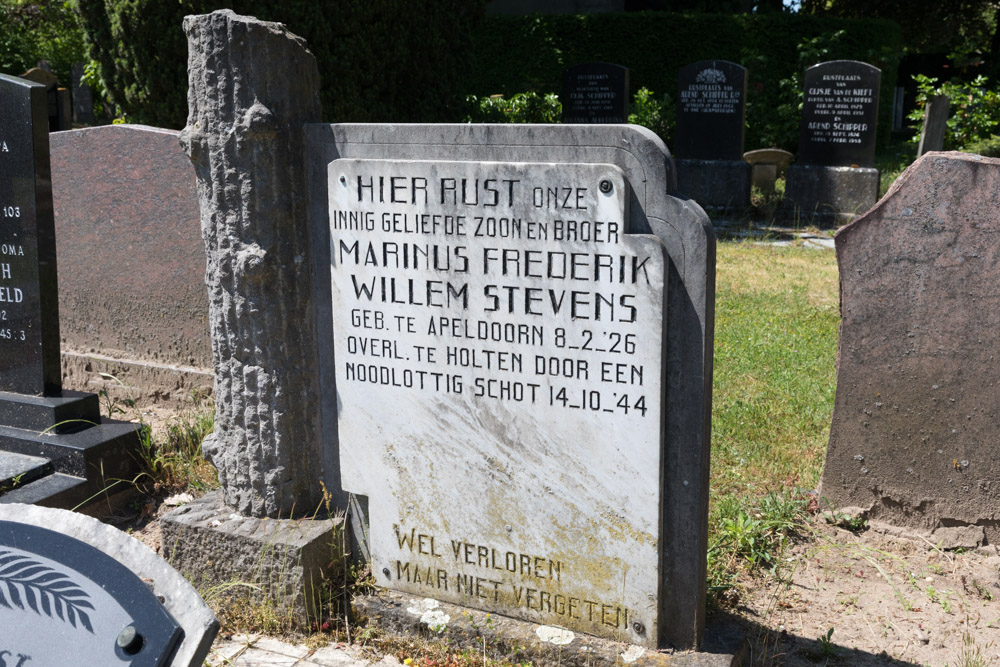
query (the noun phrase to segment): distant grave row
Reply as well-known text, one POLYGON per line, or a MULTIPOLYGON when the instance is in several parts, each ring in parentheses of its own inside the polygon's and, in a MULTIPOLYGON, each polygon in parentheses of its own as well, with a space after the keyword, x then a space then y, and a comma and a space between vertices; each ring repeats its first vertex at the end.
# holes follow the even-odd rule
MULTIPOLYGON (((874 204, 878 190, 878 170, 873 170, 881 70, 857 61, 831 61, 815 65, 805 71, 798 154, 788 176, 783 217, 809 218, 809 222, 844 222, 874 204)), ((677 122, 671 144, 677 166, 678 189, 711 211, 723 213, 741 212, 750 205, 751 169, 744 159, 744 148, 747 69, 729 61, 707 60, 689 64, 679 71, 676 106, 677 122)), ((619 65, 596 63, 575 66, 564 71, 562 98, 564 123, 625 123, 628 116, 628 69, 619 65)))

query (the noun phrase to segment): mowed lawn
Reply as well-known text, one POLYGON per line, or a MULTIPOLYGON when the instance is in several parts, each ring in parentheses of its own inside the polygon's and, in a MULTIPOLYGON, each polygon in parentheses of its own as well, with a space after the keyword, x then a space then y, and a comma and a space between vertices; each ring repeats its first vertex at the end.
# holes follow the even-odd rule
POLYGON ((728 241, 718 243, 715 339, 711 485, 713 509, 735 502, 741 506, 766 494, 788 488, 811 490, 819 483, 828 437, 836 383, 835 366, 839 320, 838 275, 834 251, 802 247, 787 247, 728 241))

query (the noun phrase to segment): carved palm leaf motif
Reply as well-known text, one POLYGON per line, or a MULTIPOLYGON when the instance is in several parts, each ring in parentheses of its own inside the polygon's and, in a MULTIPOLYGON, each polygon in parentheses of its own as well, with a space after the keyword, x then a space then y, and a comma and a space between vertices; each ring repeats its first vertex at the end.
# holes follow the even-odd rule
POLYGON ((26 606, 36 613, 67 622, 76 628, 78 623, 90 633, 94 632, 87 610, 94 610, 94 605, 88 601, 90 596, 73 581, 68 574, 57 571, 28 557, 0 549, 0 606, 25 610, 26 606))

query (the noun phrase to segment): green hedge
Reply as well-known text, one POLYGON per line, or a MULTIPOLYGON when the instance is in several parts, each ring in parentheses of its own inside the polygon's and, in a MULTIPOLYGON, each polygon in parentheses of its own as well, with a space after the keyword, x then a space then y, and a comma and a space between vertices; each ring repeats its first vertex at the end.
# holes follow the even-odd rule
POLYGON ((469 40, 475 23, 481 16, 484 0, 339 0, 335 5, 311 0, 179 0, 79 0, 78 7, 86 32, 89 56, 98 62, 111 99, 131 121, 179 129, 186 122, 187 46, 181 25, 183 17, 229 7, 237 13, 286 24, 291 31, 305 38, 319 65, 322 82, 321 98, 326 119, 344 121, 447 121, 459 118, 464 91, 459 86, 461 74, 468 69, 469 40))
POLYGON ((475 33, 475 60, 465 79, 466 92, 479 96, 502 94, 506 96, 525 91, 559 92, 563 67, 590 61, 612 62, 630 68, 631 95, 644 86, 658 95, 676 96, 677 72, 684 65, 703 59, 730 60, 749 69, 746 149, 774 145, 794 151, 798 140, 798 93, 804 68, 821 60, 850 59, 865 61, 882 68, 879 135, 888 140, 891 123, 891 104, 898 60, 903 51, 900 27, 891 21, 841 19, 793 14, 758 14, 724 15, 657 12, 628 12, 624 13, 577 15, 489 16, 475 33))

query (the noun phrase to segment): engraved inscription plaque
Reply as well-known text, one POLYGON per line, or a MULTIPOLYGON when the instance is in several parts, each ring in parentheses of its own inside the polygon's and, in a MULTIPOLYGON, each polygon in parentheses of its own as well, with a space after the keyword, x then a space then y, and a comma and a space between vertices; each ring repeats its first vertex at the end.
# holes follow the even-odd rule
POLYGON ((157 667, 169 665, 184 635, 183 631, 142 580, 116 561, 86 543, 44 528, 8 521, 0 521, 0 657, 9 665, 105 665, 128 664, 134 667, 157 667))
POLYGON ((629 70, 624 66, 606 63, 586 63, 567 68, 563 71, 561 99, 563 123, 590 124, 625 123, 628 117, 629 70))
POLYGON ((60 395, 60 372, 55 243, 49 168, 47 104, 45 86, 18 78, 0 74, 0 391, 37 395, 60 395))
POLYGON ((347 491, 368 496, 372 569, 381 586, 655 648, 659 631, 660 531, 664 382, 665 250, 657 237, 627 233, 629 186, 621 170, 613 165, 340 159, 329 164, 329 185, 334 341, 342 475, 347 491))
POLYGON ((872 167, 874 162, 881 71, 877 67, 861 62, 842 60, 821 63, 807 69, 804 78, 804 91, 800 129, 799 150, 796 163, 802 165, 872 167))
POLYGON ((747 69, 729 61, 711 60, 689 64, 678 72, 677 125, 673 147, 678 158, 714 160, 742 160, 745 129, 745 106, 747 69))

